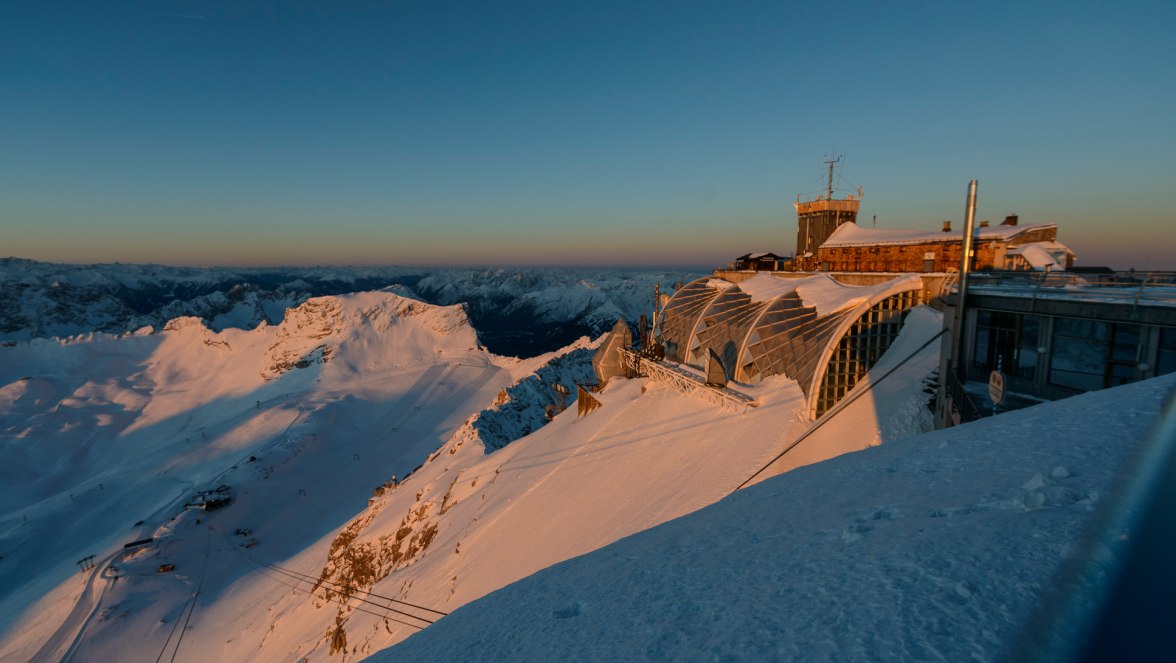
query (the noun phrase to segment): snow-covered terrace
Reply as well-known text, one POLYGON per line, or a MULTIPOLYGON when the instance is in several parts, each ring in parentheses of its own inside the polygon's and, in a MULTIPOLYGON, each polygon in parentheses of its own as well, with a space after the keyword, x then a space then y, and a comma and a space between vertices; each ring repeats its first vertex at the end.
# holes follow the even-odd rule
POLYGON ((1154 273, 1120 274, 1092 277, 1085 277, 1072 274, 988 273, 975 273, 970 276, 968 293, 1025 298, 1120 304, 1154 307, 1176 307, 1176 273, 1154 273))

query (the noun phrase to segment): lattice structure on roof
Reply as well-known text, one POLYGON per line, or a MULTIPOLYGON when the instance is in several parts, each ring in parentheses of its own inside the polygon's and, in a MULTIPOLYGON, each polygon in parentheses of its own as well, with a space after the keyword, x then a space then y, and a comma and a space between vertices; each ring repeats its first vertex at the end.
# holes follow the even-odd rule
POLYGON ((723 289, 711 283, 722 283, 709 277, 692 281, 676 291, 664 307, 659 318, 660 335, 659 342, 664 346, 666 360, 682 361, 684 349, 688 343, 698 316, 712 301, 722 293, 723 289))
POLYGON ((921 282, 918 278, 899 277, 879 285, 857 287, 835 282, 826 274, 783 284, 770 281, 766 296, 762 281, 755 289, 708 276, 685 285, 668 300, 658 321, 657 340, 665 346, 665 359, 705 370, 712 351, 720 358, 728 378, 749 385, 774 375, 784 375, 797 381, 808 400, 810 417, 817 418, 848 393, 873 366, 897 336, 906 312, 921 301, 921 282), (819 304, 805 301, 806 289, 818 294, 819 304))

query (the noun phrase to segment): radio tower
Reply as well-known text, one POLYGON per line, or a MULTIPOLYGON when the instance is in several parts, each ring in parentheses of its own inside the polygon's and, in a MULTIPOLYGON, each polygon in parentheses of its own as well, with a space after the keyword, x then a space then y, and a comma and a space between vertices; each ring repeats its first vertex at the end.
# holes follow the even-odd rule
POLYGON ((860 207, 861 190, 859 186, 857 196, 848 193, 844 199, 835 199, 833 189, 834 169, 841 159, 841 155, 823 162, 828 165, 827 185, 824 195, 818 196, 815 200, 801 201, 799 196, 794 204, 798 217, 798 229, 796 250, 794 258, 796 269, 804 271, 817 269, 817 250, 839 226, 847 222, 855 221, 860 207))

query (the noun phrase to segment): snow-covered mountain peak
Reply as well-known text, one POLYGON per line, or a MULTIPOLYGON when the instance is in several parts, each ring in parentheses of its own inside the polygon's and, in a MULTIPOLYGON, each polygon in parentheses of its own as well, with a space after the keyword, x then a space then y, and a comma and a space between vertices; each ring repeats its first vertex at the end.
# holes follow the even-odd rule
POLYGON ((209 332, 207 326, 201 318, 194 316, 182 316, 169 320, 163 327, 163 332, 188 332, 195 331, 206 336, 209 332))
MULTIPOLYGON (((314 545, 362 510, 374 487, 417 466, 475 412, 515 381, 514 365, 482 350, 462 306, 433 306, 390 291, 314 298, 288 311, 280 324, 217 330, 199 316, 172 317, 157 334, 125 335, 92 332, 67 338, 20 340, 0 345, 0 557, 0 660, 27 660, 62 645, 67 649, 84 608, 55 613, 48 621, 29 601, 56 605, 101 598, 73 593, 74 561, 94 555, 120 569, 93 580, 101 586, 112 577, 143 579, 154 587, 148 596, 122 579, 99 612, 120 603, 118 624, 95 618, 85 636, 87 649, 120 648, 123 628, 167 639, 174 590, 200 572, 193 558, 211 545, 213 558, 204 596, 216 597, 242 574, 240 551, 276 560, 307 553, 321 569, 331 538, 314 545), (227 485, 232 507, 218 511, 215 522, 201 511, 201 496, 227 485), (148 552, 123 555, 123 543, 152 538, 148 552), (195 528, 215 525, 216 534, 196 543, 195 528), (251 532, 247 538, 227 540, 237 530, 251 532), (126 626, 140 617, 145 627, 126 626), (30 615, 29 628, 16 624, 30 615)), ((86 654, 77 660, 127 660, 127 654, 86 654)), ((291 641, 299 648, 321 630, 316 626, 291 641)), ((239 629, 242 616, 229 610, 230 629, 239 629)), ((271 593, 266 576, 260 576, 262 597, 271 593)), ((257 658, 245 654, 221 660, 257 658)))
POLYGON ((432 305, 389 288, 381 291, 312 298, 298 306, 288 309, 278 328, 279 339, 306 336, 317 338, 346 334, 356 329, 370 327, 379 333, 388 333, 402 319, 419 318, 418 322, 441 334, 450 335, 472 330, 464 309, 461 305, 443 306, 432 305))
POLYGON ((262 375, 265 379, 272 379, 290 370, 328 362, 343 345, 353 346, 354 351, 348 353, 353 365, 371 365, 373 361, 401 365, 415 362, 424 357, 478 350, 477 336, 462 306, 436 306, 390 292, 383 291, 313 298, 289 310, 276 329, 273 342, 265 353, 262 375))

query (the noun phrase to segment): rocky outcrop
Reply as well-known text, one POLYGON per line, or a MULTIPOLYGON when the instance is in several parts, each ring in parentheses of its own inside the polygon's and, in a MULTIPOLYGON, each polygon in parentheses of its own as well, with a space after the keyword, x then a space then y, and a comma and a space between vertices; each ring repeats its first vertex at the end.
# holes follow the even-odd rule
MULTIPOLYGON (((330 602, 338 605, 335 626, 327 635, 332 647, 346 642, 346 619, 353 609, 347 603, 354 598, 364 598, 372 587, 397 570, 413 564, 430 549, 449 510, 497 479, 497 474, 485 478, 464 476, 460 469, 446 465, 440 482, 430 482, 416 493, 412 502, 393 530, 388 518, 378 518, 392 503, 405 504, 406 497, 397 493, 404 487, 394 479, 376 487, 366 509, 343 528, 333 540, 315 590, 316 606, 325 608, 330 602)), ((422 467, 433 467, 433 463, 445 463, 466 445, 479 445, 488 453, 503 447, 545 425, 547 407, 558 403, 559 395, 552 387, 564 383, 574 395, 577 384, 593 380, 591 360, 597 344, 585 338, 565 352, 556 355, 534 373, 505 390, 509 398, 470 417, 445 445, 428 457, 422 467)), ((406 312, 420 309, 408 307, 406 312)))
POLYGON ((338 334, 343 326, 341 302, 337 298, 329 297, 310 300, 287 312, 286 318, 278 328, 275 340, 266 352, 262 377, 270 380, 288 371, 328 361, 334 351, 325 340, 338 334))
POLYGON ((582 339, 578 347, 552 359, 532 374, 507 389, 505 402, 483 411, 470 424, 488 451, 496 450, 540 428, 548 422, 548 412, 560 411, 574 402, 577 385, 596 382, 591 362, 597 345, 582 339), (556 385, 562 385, 566 391, 557 391, 556 385))

